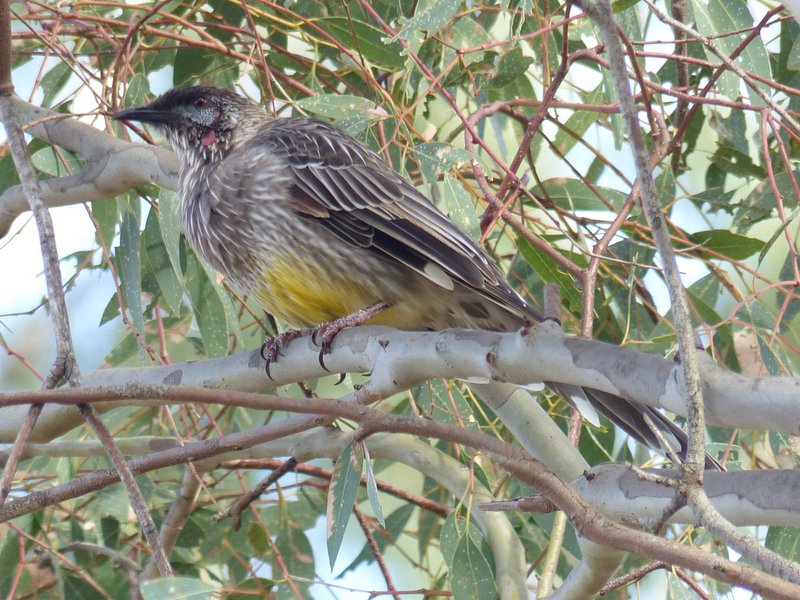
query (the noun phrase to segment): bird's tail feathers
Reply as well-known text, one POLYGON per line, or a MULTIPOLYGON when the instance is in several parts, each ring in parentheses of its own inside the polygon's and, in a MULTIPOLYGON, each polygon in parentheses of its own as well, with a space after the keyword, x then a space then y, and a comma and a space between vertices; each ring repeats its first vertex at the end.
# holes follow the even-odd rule
MULTIPOLYGON (((548 386, 562 396, 589 421, 598 425, 597 412, 605 416, 640 443, 664 454, 672 452, 684 459, 688 448, 688 440, 686 432, 654 408, 637 404, 618 396, 598 390, 568 384, 547 382, 548 386), (670 448, 665 448, 666 443, 670 448)), ((724 470, 721 463, 706 453, 705 468, 711 470, 724 470)))

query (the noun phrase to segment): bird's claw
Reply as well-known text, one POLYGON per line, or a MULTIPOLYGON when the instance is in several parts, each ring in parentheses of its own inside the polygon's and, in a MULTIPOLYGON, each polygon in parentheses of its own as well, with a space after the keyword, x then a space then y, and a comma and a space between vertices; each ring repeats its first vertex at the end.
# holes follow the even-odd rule
POLYGON ((302 330, 288 330, 266 339, 262 345, 260 352, 261 356, 265 361, 265 370, 267 377, 271 380, 273 379, 270 372, 271 364, 277 360, 281 351, 291 340, 313 333, 311 330, 306 329, 302 330))
POLYGON ((331 352, 332 344, 335 337, 345 328, 336 322, 327 322, 321 324, 312 331, 312 342, 320 348, 318 359, 320 365, 324 370, 329 371, 324 362, 324 356, 331 352))
POLYGON ((322 323, 316 327, 298 330, 288 330, 266 340, 262 346, 261 355, 266 363, 265 372, 271 380, 270 365, 278 358, 281 349, 287 345, 293 339, 311 334, 312 342, 320 348, 318 359, 320 365, 325 371, 329 371, 324 362, 324 356, 330 352, 334 338, 345 328, 364 324, 377 314, 389 307, 385 302, 377 302, 349 315, 327 322, 322 323))

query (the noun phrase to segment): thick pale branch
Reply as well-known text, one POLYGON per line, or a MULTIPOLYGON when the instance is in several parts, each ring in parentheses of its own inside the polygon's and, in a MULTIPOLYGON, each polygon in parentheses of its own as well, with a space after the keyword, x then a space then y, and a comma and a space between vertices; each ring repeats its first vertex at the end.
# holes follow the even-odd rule
MULTIPOLYGON (((148 182, 170 189, 176 189, 178 164, 175 155, 170 151, 153 146, 125 142, 76 119, 34 106, 15 97, 11 101, 11 109, 26 132, 39 139, 79 154, 87 159, 80 173, 40 182, 42 199, 50 208, 90 201, 110 199, 148 182)), ((21 186, 13 186, 0 193, 0 238, 6 234, 15 218, 29 209, 21 186)))
MULTIPOLYGON (((438 376, 477 382, 502 381, 519 384, 548 380, 586 386, 620 395, 640 403, 685 415, 679 366, 670 360, 614 345, 568 336, 554 323, 544 323, 531 330, 528 335, 460 330, 437 332, 406 332, 379 327, 363 327, 346 330, 335 339, 332 353, 325 360, 332 373, 372 372, 366 391, 384 397, 438 376)), ((727 371, 702 358, 703 380, 707 419, 718 426, 764 429, 792 434, 800 434, 799 378, 788 377, 747 377, 727 371)), ((141 368, 123 368, 95 371, 84 376, 85 387, 120 386, 129 383, 147 385, 188 385, 261 392, 268 388, 259 352, 253 351, 216 359, 141 368)), ((330 375, 318 365, 318 349, 307 337, 292 341, 272 368, 273 385, 281 385, 330 375)), ((32 441, 49 441, 83 422, 72 408, 47 406, 39 420, 32 441)), ((24 410, 9 407, 9 394, 0 396, 0 441, 11 441, 24 417, 24 410)), ((99 399, 97 410, 108 410, 114 406, 99 399)), ((151 406, 160 403, 148 401, 141 404, 151 406)))
MULTIPOLYGON (((759 471, 706 472, 704 484, 707 496, 717 510, 729 521, 737 526, 778 525, 800 527, 800 472, 792 470, 763 470, 759 471)), ((617 464, 607 464, 594 467, 591 471, 591 476, 580 478, 572 484, 587 501, 613 520, 630 524, 650 524, 661 515, 673 496, 673 490, 645 480, 627 465, 617 464)), ((669 523, 694 523, 696 518, 690 508, 685 507, 671 516, 669 523)), ((660 469, 655 472, 660 476, 677 477, 678 471, 660 469)))
POLYGON ((546 464, 565 480, 573 480, 590 467, 588 463, 571 443, 555 422, 539 404, 525 391, 509 384, 493 383, 482 385, 474 385, 473 389, 492 409, 508 428, 516 442, 537 458, 546 464))
POLYGON ((570 571, 568 576, 561 585, 548 596, 546 600, 576 600, 585 598, 589 600, 596 598, 596 591, 606 584, 624 558, 625 553, 610 548, 604 545, 592 542, 584 538, 578 538, 582 557, 580 562, 570 571))

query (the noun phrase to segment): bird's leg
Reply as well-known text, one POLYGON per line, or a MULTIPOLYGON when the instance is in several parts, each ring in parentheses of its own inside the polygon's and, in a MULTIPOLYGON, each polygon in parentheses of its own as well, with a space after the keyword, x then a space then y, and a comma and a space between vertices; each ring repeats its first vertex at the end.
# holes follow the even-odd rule
POLYGON ((331 343, 337 334, 346 328, 365 324, 373 317, 389 307, 387 303, 377 302, 343 317, 338 318, 332 321, 322 323, 316 327, 310 328, 288 330, 266 339, 261 348, 261 355, 266 364, 265 369, 267 375, 271 380, 270 369, 271 363, 277 360, 281 350, 291 341, 297 338, 311 335, 314 343, 320 346, 319 362, 322 367, 327 370, 324 364, 324 355, 330 352, 331 343))
POLYGON ((362 325, 366 323, 375 316, 390 306, 384 302, 380 301, 365 307, 345 316, 338 318, 333 321, 322 323, 315 328, 312 334, 312 341, 320 346, 319 362, 323 369, 328 370, 324 363, 324 355, 330 352, 331 343, 336 336, 345 328, 362 325))

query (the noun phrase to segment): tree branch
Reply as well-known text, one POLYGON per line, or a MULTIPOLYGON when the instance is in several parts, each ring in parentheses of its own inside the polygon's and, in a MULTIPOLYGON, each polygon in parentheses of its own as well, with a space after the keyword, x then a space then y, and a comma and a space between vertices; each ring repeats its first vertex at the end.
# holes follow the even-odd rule
MULTIPOLYGON (((379 431, 388 431, 442 439, 492 453, 497 462, 517 478, 537 488, 565 512, 582 537, 617 549, 641 553, 655 559, 694 570, 724 582, 742 586, 774 598, 795 598, 800 591, 798 587, 739 563, 734 563, 717 557, 709 562, 707 552, 681 545, 611 522, 588 504, 567 484, 543 464, 521 449, 479 432, 422 419, 391 414, 350 401, 310 398, 298 399, 237 392, 159 386, 153 387, 129 386, 126 390, 105 390, 103 395, 127 401, 140 397, 155 397, 171 402, 214 403, 266 410, 292 411, 350 419, 360 424, 357 439, 364 439, 379 431)), ((45 391, 37 392, 40 402, 56 397, 61 402, 87 403, 95 396, 94 390, 66 389, 55 392, 45 391)), ((493 548, 504 547, 513 536, 500 543, 488 536, 493 548)), ((503 555, 502 560, 508 561, 515 555, 511 552, 503 555)))
MULTIPOLYGON (((103 369, 85 375, 85 387, 120 386, 128 383, 148 385, 200 385, 245 391, 262 391, 271 387, 342 373, 373 373, 365 389, 371 393, 395 393, 433 378, 443 377, 475 382, 502 381, 520 385, 544 379, 588 387, 613 393, 645 405, 664 408, 676 414, 686 414, 678 364, 660 357, 597 341, 567 336, 556 324, 542 323, 521 337, 517 332, 503 333, 462 330, 435 332, 408 332, 379 327, 358 327, 341 332, 325 362, 331 372, 323 371, 316 359, 319 351, 309 338, 300 338, 287 345, 280 359, 272 367, 273 383, 263 378, 263 361, 256 350, 220 358, 140 368, 103 369)), ((708 422, 727 428, 746 427, 800 435, 800 407, 796 401, 800 377, 746 377, 720 368, 699 352, 708 422)), ((82 423, 74 410, 48 406, 33 433, 33 441, 48 441, 82 423)), ((0 421, 0 442, 12 440, 24 417, 23 411, 11 409, 17 394, 0 395, 3 417, 0 421)), ((97 408, 102 411, 114 406, 98 399, 97 408)), ((578 462, 571 466, 564 467, 579 475, 578 462)), ((524 409, 524 402, 519 400, 515 410, 524 409)), ((507 393, 498 395, 498 407, 507 393)), ((159 403, 152 401, 141 403, 150 407, 159 403)))
MULTIPOLYGON (((9 101, 11 111, 29 134, 41 140, 80 154, 86 158, 86 162, 80 172, 69 176, 41 181, 41 197, 48 206, 53 207, 69 205, 83 202, 110 199, 146 183, 152 183, 168 189, 176 189, 178 165, 176 156, 170 151, 156 146, 126 142, 70 117, 32 105, 14 96, 9 101)), ((17 185, 4 190, 0 196, 0 238, 6 234, 15 218, 29 209, 22 185, 17 185)))

